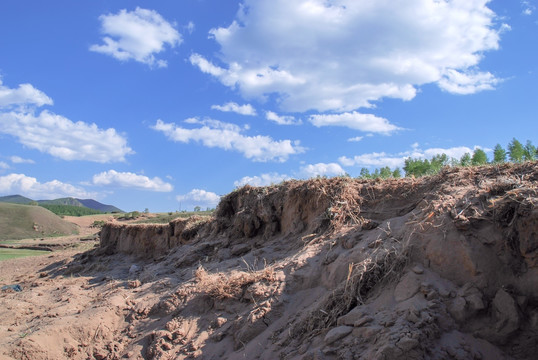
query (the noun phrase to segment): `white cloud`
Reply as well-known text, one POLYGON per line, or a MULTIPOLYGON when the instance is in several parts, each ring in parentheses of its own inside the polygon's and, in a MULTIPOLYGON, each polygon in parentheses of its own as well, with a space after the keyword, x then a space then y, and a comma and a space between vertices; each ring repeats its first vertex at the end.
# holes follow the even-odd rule
POLYGON ((330 126, 342 126, 357 130, 368 132, 385 134, 387 135, 402 129, 390 123, 387 119, 370 114, 362 114, 354 111, 340 114, 327 114, 311 115, 309 120, 315 127, 330 126))
POLYGON ((365 137, 361 136, 357 136, 357 137, 350 138, 346 141, 351 142, 359 142, 365 137))
POLYGON ((321 0, 245 0, 232 23, 227 27, 212 29, 209 34, 220 46, 220 51, 213 60, 198 54, 191 55, 190 62, 202 71, 215 77, 225 85, 237 89, 245 98, 262 97, 276 93, 284 111, 299 112, 310 110, 347 112, 363 107, 372 107, 374 102, 386 97, 409 100, 416 95, 418 86, 436 82, 446 90, 461 93, 461 86, 466 93, 485 90, 495 85, 495 78, 479 71, 477 67, 487 51, 498 49, 502 26, 498 29, 496 14, 487 7, 489 0, 446 1, 430 0, 391 1, 321 0), (454 86, 446 86, 446 81, 452 82, 454 86), (454 71, 466 76, 454 76, 454 71), (473 80, 479 82, 474 85, 468 83, 473 80))
POLYGON ((411 146, 411 150, 406 151, 396 154, 390 154, 383 152, 375 152, 358 155, 351 158, 343 156, 338 159, 340 163, 344 166, 371 167, 382 167, 389 166, 390 168, 403 167, 406 158, 430 159, 434 156, 438 155, 445 154, 450 158, 460 159, 463 154, 468 153, 472 154, 475 148, 481 148, 477 145, 473 149, 464 146, 448 148, 429 148, 424 150, 420 149, 419 144, 416 143, 411 146))
POLYGON ((339 164, 333 163, 318 163, 316 164, 311 164, 301 167, 300 173, 303 177, 310 178, 320 176, 327 176, 327 177, 343 175, 345 172, 339 164))
POLYGON ((447 70, 446 74, 438 82, 440 88, 446 91, 457 94, 465 95, 474 93, 485 90, 493 90, 495 85, 501 80, 495 78, 490 72, 461 72, 454 70, 447 70))
POLYGON ((0 133, 8 134, 18 138, 19 142, 26 146, 65 160, 83 160, 104 163, 125 160, 125 156, 133 153, 132 149, 128 147, 126 139, 117 133, 114 128, 104 129, 98 128, 96 124, 89 124, 82 122, 74 122, 64 117, 45 110, 36 116, 31 113, 14 112, 0 113, 0 133))
POLYGON ((169 192, 173 190, 173 186, 170 184, 165 182, 158 177, 150 178, 143 175, 139 175, 129 172, 118 172, 114 170, 110 170, 94 175, 92 181, 93 185, 118 187, 123 188, 131 188, 141 190, 160 192, 169 192))
POLYGON ((191 129, 181 127, 172 123, 165 123, 161 120, 157 120, 156 124, 152 128, 155 130, 163 132, 170 140, 183 143, 196 142, 201 142, 204 146, 211 147, 217 147, 226 150, 233 150, 242 153, 246 158, 261 162, 272 161, 284 162, 292 155, 301 153, 305 151, 300 145, 298 141, 284 140, 275 141, 271 137, 259 135, 255 136, 247 136, 242 134, 242 129, 238 126, 234 124, 222 122, 215 120, 209 120, 199 121, 195 119, 189 119, 188 124, 194 124, 198 123, 204 126, 191 129))
POLYGON ((267 173, 257 176, 246 176, 234 182, 234 187, 241 187, 248 184, 252 186, 266 186, 274 184, 277 184, 290 179, 291 177, 285 174, 271 173, 267 173))
POLYGON ((524 0, 520 2, 523 9, 522 12, 525 15, 532 15, 536 7, 529 2, 531 1, 524 0))
POLYGON ((302 124, 302 120, 298 120, 293 116, 280 116, 274 112, 270 111, 266 111, 266 119, 275 122, 280 125, 298 125, 302 124))
POLYGON ((234 112, 243 115, 253 116, 257 115, 256 111, 253 106, 249 104, 241 105, 238 104, 234 102, 229 102, 223 105, 212 105, 211 108, 217 110, 225 112, 234 112))
POLYGON ((8 169, 11 167, 6 163, 2 161, 0 161, 0 169, 4 169, 2 170, 8 169))
POLYGON ((163 51, 165 46, 168 45, 173 48, 182 42, 181 36, 174 27, 174 25, 166 21, 160 14, 153 10, 144 9, 137 7, 135 10, 130 12, 124 9, 116 14, 101 15, 99 19, 101 22, 101 32, 105 35, 102 40, 105 43, 101 45, 92 45, 89 50, 109 55, 121 61, 126 61, 131 59, 148 65, 151 67, 167 67, 167 61, 155 59, 155 55, 163 51))
POLYGON ((188 30, 189 34, 192 34, 193 33, 195 29, 195 25, 194 22, 190 21, 186 26, 187 32, 188 30))
POLYGON ((220 201, 220 196, 212 192, 200 189, 193 189, 188 193, 183 195, 179 195, 176 197, 177 201, 181 202, 183 207, 192 207, 196 206, 205 207, 215 207, 220 201))
POLYGON ((18 156, 11 156, 10 159, 12 163, 19 164, 24 163, 31 164, 35 164, 35 161, 31 159, 25 159, 18 156))
POLYGON ((9 88, 3 85, 0 77, 0 108, 5 108, 14 106, 33 105, 39 106, 48 105, 52 105, 53 103, 52 99, 43 92, 35 88, 30 84, 20 84, 18 88, 9 88))
POLYGON ((56 180, 43 183, 38 182, 36 178, 27 176, 23 174, 17 174, 13 173, 5 176, 0 176, 0 193, 8 195, 19 194, 34 199, 51 199, 65 197, 88 198, 94 198, 98 197, 96 193, 88 192, 81 188, 56 180))

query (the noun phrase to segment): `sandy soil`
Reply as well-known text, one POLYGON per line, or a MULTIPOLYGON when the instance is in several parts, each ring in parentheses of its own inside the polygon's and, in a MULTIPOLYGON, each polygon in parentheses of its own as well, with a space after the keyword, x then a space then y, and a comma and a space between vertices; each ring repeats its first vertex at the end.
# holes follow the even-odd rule
POLYGON ((163 225, 137 225, 109 224, 103 229, 99 246, 91 251, 67 250, 49 255, 0 263, 1 283, 22 284, 23 292, 0 292, 0 356, 12 359, 313 359, 534 359, 538 349, 538 164, 457 169, 445 169, 440 175, 428 178, 381 181, 367 181, 344 178, 292 181, 266 188, 245 187, 224 197, 214 218, 194 218, 163 225))

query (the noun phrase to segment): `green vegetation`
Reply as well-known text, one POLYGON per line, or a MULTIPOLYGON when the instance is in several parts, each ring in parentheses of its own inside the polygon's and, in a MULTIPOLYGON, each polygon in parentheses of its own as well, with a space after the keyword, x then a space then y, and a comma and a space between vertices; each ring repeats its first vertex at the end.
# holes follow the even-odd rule
MULTIPOLYGON (((493 160, 490 162, 485 151, 478 148, 474 150, 473 154, 465 153, 460 159, 450 158, 445 154, 437 155, 430 159, 410 158, 406 159, 403 169, 406 177, 418 177, 436 174, 445 166, 477 166, 489 164, 498 164, 506 162, 508 157, 513 162, 519 163, 527 161, 533 161, 538 159, 538 150, 529 139, 524 145, 515 138, 508 144, 508 151, 503 148, 500 144, 496 145, 493 151, 493 160)), ((388 167, 383 167, 371 173, 367 168, 361 168, 359 178, 371 179, 382 178, 380 179, 395 178, 399 178, 403 175, 398 167, 393 171, 388 167)))
POLYGON ((366 168, 362 168, 360 172, 360 178, 370 179, 383 178, 381 179, 396 178, 400 178, 401 176, 401 172, 399 168, 396 168, 393 172, 388 166, 379 169, 375 169, 373 173, 370 173, 368 169, 366 168))
POLYGON ((56 215, 69 216, 80 216, 91 215, 102 214, 102 212, 98 210, 91 209, 86 207, 71 205, 44 204, 42 202, 39 206, 43 207, 56 214, 56 215))
POLYGON ((0 248, 0 261, 16 258, 24 257, 29 256, 33 256, 47 254, 50 252, 46 251, 35 250, 21 249, 16 249, 0 248))
POLYGON ((209 209, 205 211, 181 212, 177 212, 161 213, 157 214, 157 216, 140 220, 134 223, 141 224, 147 224, 151 223, 156 224, 165 224, 170 222, 173 220, 180 218, 186 218, 190 217, 194 215, 210 216, 214 213, 214 209, 209 209))

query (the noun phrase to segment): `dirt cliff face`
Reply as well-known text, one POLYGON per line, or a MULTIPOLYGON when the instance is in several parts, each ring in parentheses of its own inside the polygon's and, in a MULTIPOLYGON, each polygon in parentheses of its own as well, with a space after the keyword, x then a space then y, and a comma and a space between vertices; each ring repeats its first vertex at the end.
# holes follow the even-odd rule
MULTIPOLYGON (((109 336, 80 348, 73 359, 96 353, 106 358, 129 358, 276 359, 534 359, 538 351, 538 212, 538 163, 473 168, 448 168, 435 176, 420 179, 368 180, 341 178, 294 181, 264 188, 244 187, 222 198, 214 218, 182 220, 161 226, 130 226, 106 225, 102 230, 100 247, 75 259, 62 271, 97 279, 101 274, 95 264, 106 264, 118 285, 109 294, 115 298, 119 318, 109 330, 109 336)), ((110 302, 95 307, 110 310, 110 302)))

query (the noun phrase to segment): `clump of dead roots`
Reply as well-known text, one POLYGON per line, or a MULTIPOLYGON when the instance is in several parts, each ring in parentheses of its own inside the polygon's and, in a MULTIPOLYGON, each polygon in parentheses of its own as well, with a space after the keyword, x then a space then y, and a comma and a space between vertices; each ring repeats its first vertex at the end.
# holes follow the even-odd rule
POLYGON ((213 298, 221 300, 228 299, 241 299, 247 287, 252 284, 263 281, 272 282, 276 280, 274 268, 270 266, 260 270, 242 271, 236 270, 229 273, 218 272, 214 273, 210 273, 201 266, 195 271, 195 278, 199 292, 208 295, 213 298))
POLYGON ((304 339, 305 337, 312 338, 316 336, 324 330, 336 325, 338 318, 346 314, 356 306, 364 304, 367 296, 374 287, 384 284, 398 277, 402 270, 406 265, 408 261, 408 247, 402 248, 391 247, 391 248, 381 248, 374 254, 361 262, 356 264, 350 263, 348 269, 348 274, 346 280, 339 284, 337 288, 326 296, 315 310, 311 311, 304 319, 295 325, 290 337, 295 338, 304 339))

